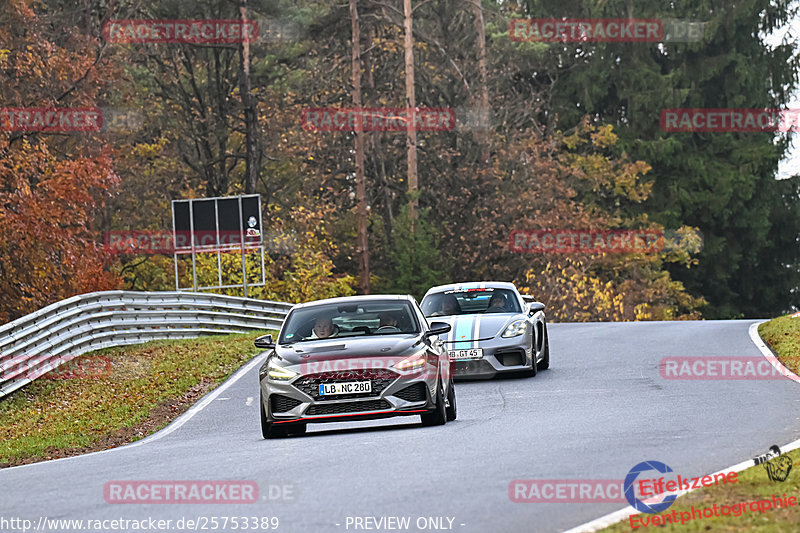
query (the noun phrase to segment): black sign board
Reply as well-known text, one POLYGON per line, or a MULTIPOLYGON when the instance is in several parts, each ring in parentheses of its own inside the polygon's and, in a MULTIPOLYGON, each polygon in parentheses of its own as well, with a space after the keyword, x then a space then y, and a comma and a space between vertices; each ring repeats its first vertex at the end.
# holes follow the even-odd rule
POLYGON ((173 210, 176 253, 187 253, 193 249, 197 251, 210 251, 227 250, 243 246, 250 247, 262 244, 262 226, 259 195, 185 200, 173 200, 173 210))

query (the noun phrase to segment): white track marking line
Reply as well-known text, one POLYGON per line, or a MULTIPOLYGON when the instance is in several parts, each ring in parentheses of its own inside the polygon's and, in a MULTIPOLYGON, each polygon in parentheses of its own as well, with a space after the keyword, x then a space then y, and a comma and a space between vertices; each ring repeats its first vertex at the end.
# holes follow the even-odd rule
MULTIPOLYGON (((575 527, 563 533, 588 533, 603 529, 623 520, 634 514, 640 514, 633 508, 629 506, 575 527)), ((757 327, 766 321, 760 321, 751 324, 748 331, 752 341, 770 363, 784 375, 796 382, 800 382, 800 377, 793 374, 777 359, 758 334, 757 327)), ((750 459, 709 475, 713 476, 721 473, 740 472, 755 465, 750 459)), ((780 447, 782 454, 800 448, 800 439, 780 447)), ((680 496, 698 489, 691 489, 678 492, 678 496, 680 496)))
POLYGON ((749 334, 752 341, 774 368, 780 372, 780 374, 796 382, 800 383, 800 378, 780 362, 772 351, 763 340, 758 333, 758 326, 766 321, 756 322, 750 325, 749 334))
POLYGON ((59 462, 79 459, 96 455, 117 452, 133 448, 156 441, 172 433, 181 427, 211 403, 221 394, 262 361, 260 354, 238 370, 229 378, 213 391, 205 396, 202 400, 161 430, 138 441, 115 448, 85 454, 11 467, 4 469, 0 469, 0 477, 7 471, 46 465, 59 462))

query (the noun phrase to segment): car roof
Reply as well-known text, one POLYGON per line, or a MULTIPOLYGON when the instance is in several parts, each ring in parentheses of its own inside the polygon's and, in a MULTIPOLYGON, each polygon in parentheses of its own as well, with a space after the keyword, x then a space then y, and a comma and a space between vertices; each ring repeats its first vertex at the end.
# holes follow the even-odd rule
POLYGON ((382 300, 390 300, 414 302, 415 301, 412 296, 408 295, 386 294, 380 294, 374 295, 362 295, 343 297, 332 298, 296 304, 292 309, 311 307, 324 304, 339 303, 343 304, 382 300))
POLYGON ((482 281, 480 282, 466 282, 451 284, 436 286, 431 288, 426 292, 426 296, 432 293, 441 292, 449 290, 460 290, 474 288, 482 288, 505 289, 513 290, 518 293, 518 291, 513 283, 497 281, 482 281))

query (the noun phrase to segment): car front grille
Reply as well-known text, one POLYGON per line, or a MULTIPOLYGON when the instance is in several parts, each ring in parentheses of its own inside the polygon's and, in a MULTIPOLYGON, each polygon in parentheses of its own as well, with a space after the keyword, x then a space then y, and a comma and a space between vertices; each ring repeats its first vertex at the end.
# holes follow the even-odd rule
POLYGON ((469 361, 456 361, 455 366, 455 374, 458 376, 467 376, 475 374, 480 374, 495 373, 496 371, 488 361, 484 359, 479 360, 469 361))
POLYGON ((427 400, 426 387, 425 383, 420 382, 409 386, 393 394, 395 396, 409 402, 418 402, 427 400))
POLYGON ((392 407, 390 403, 382 399, 380 400, 374 400, 355 402, 350 402, 323 404, 317 404, 313 405, 307 410, 306 415, 326 415, 385 410, 392 407))
POLYGON ((301 401, 293 398, 277 394, 270 395, 270 401, 271 411, 274 413, 281 413, 289 411, 301 404, 301 401))
POLYGON ((316 400, 325 401, 360 398, 380 395, 399 375, 389 369, 354 369, 350 370, 309 374, 304 376, 294 382, 295 387, 316 400), (372 391, 368 393, 359 393, 332 395, 319 395, 319 385, 323 384, 350 381, 372 381, 372 391))

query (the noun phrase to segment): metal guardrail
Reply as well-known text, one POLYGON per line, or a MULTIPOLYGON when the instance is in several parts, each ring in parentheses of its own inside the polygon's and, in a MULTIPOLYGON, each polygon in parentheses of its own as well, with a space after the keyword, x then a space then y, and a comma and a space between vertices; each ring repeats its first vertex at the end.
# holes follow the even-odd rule
POLYGON ((4 325, 0 326, 0 398, 23 386, 65 362, 82 354, 105 347, 136 344, 158 339, 175 339, 280 328, 292 304, 205 293, 179 292, 154 292, 104 291, 75 296, 53 304, 4 325))

